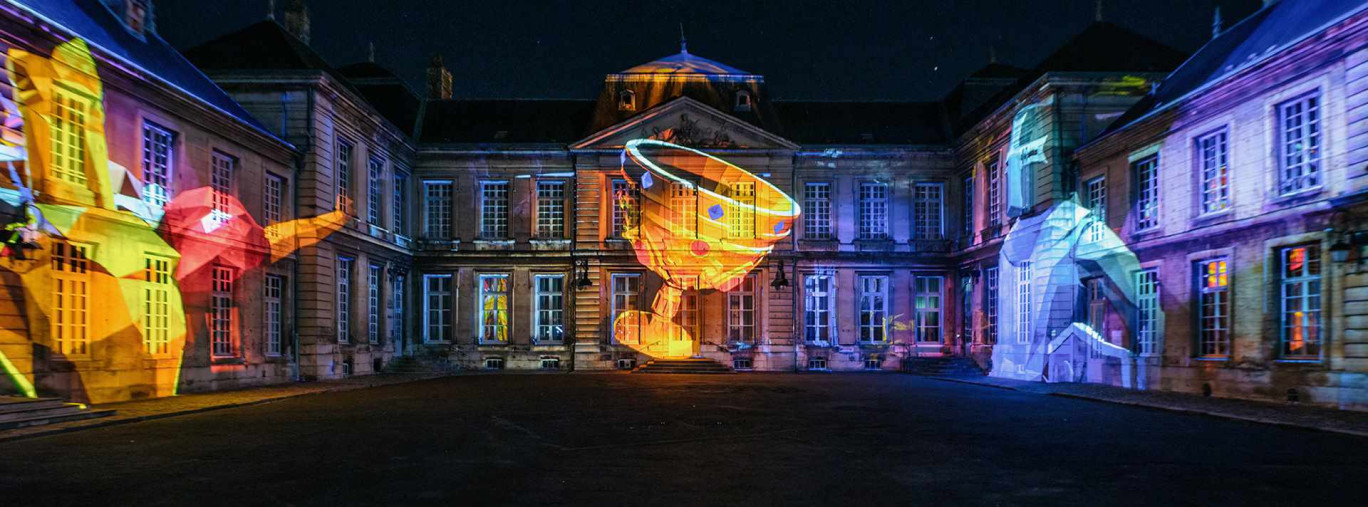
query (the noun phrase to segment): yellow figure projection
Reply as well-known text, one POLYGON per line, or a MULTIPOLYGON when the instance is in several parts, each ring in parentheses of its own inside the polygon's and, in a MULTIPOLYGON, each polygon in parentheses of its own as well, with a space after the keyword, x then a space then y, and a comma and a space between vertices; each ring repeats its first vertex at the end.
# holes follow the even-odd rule
POLYGON ((622 171, 632 190, 630 195, 616 196, 616 205, 629 210, 623 236, 632 242, 638 261, 663 278, 665 283, 656 294, 650 312, 630 310, 618 314, 613 321, 614 341, 654 356, 683 356, 694 350, 698 337, 674 322, 684 291, 713 289, 723 291, 732 289, 771 252, 775 243, 789 235, 801 211, 797 203, 780 189, 740 167, 701 151, 657 140, 639 139, 627 142, 622 155, 622 171))

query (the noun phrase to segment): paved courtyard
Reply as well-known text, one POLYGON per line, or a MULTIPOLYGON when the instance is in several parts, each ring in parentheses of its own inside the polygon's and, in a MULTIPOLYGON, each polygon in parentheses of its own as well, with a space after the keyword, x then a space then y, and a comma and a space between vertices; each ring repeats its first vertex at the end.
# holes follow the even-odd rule
POLYGON ((1368 505, 1368 438, 1049 396, 893 374, 662 376, 607 374, 541 375, 460 376, 293 398, 269 403, 0 443, 0 505, 143 505, 608 504, 696 505, 703 504, 1096 505, 1368 505))

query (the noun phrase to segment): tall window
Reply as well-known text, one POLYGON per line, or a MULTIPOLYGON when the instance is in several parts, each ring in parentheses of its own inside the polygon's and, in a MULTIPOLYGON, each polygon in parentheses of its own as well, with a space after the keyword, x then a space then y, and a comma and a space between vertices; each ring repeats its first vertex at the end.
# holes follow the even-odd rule
POLYGON ((962 226, 962 235, 966 245, 970 245, 974 244, 975 211, 975 200, 974 196, 976 188, 974 176, 972 174, 963 180, 962 226))
POLYGON ((1017 298, 1016 341, 1020 344, 1030 343, 1032 336, 1032 299, 1031 294, 1032 290, 1032 267, 1030 261, 1024 261, 1017 269, 1017 298))
POLYGON ((266 337, 265 352, 267 356, 278 356, 282 354, 282 304, 284 292, 284 277, 275 275, 266 275, 265 280, 264 302, 265 318, 265 333, 266 337))
POLYGON ((859 276, 858 281, 858 315, 859 341, 868 343, 883 342, 887 340, 888 290, 889 277, 885 276, 859 276))
POLYGON ((640 195, 638 187, 631 186, 627 180, 615 179, 611 183, 611 195, 612 211, 611 215, 612 237, 621 238, 624 232, 630 224, 636 223, 640 212, 640 195))
POLYGON ((1137 344, 1139 353, 1143 355, 1153 355, 1160 353, 1159 332, 1159 274, 1157 269, 1145 269, 1136 273, 1137 344))
POLYGON ((627 311, 639 309, 639 299, 641 291, 641 274, 612 274, 611 279, 611 313, 609 323, 610 328, 619 315, 627 311))
POLYGON ((734 203, 729 213, 730 224, 729 235, 733 238, 754 238, 756 230, 755 211, 756 188, 754 183, 740 182, 731 184, 730 197, 734 203))
POLYGON ((698 216, 697 212, 698 200, 697 187, 691 183, 679 182, 671 182, 671 198, 669 210, 671 223, 678 233, 685 238, 691 236, 697 238, 697 229, 698 216))
POLYGON ((1227 131, 1222 130, 1199 137, 1196 141, 1197 160, 1199 165, 1201 213, 1213 213, 1227 209, 1230 205, 1230 191, 1227 131))
POLYGON ((1320 99, 1319 93, 1314 93, 1278 105, 1279 163, 1279 190, 1281 194, 1288 194, 1315 187, 1320 185, 1321 148, 1320 99))
POLYGON ((430 239, 450 239, 452 235, 452 192, 453 186, 451 181, 424 181, 425 202, 424 215, 426 237, 430 239))
POLYGON ((479 336, 481 343, 508 343, 509 319, 509 274, 482 274, 478 277, 479 285, 479 308, 477 308, 479 336))
POLYGON ((266 225, 283 222, 283 208, 285 185, 284 179, 278 176, 267 173, 263 179, 263 218, 266 225))
POLYGON ((916 276, 914 280, 914 309, 916 340, 920 342, 940 342, 942 338, 942 320, 943 288, 944 277, 939 276, 916 276))
POLYGON ((396 275, 392 274, 390 279, 392 288, 390 303, 393 312, 392 317, 389 321, 390 325, 390 338, 396 342, 396 347, 403 342, 402 338, 404 330, 405 312, 406 276, 402 274, 396 275))
POLYGON ((150 355, 164 355, 169 353, 170 333, 170 298, 172 286, 169 259, 155 256, 146 256, 145 260, 142 321, 145 351, 150 355))
POLYGON ((960 274, 960 307, 959 311, 961 320, 960 329, 964 343, 973 343, 975 334, 973 314, 973 298, 974 282, 970 271, 962 271, 960 274))
MULTIPOLYGON (((1086 321, 1091 328, 1105 341, 1108 334, 1106 330, 1107 324, 1106 319, 1108 308, 1103 280, 1099 278, 1091 278, 1084 281, 1084 286, 1087 298, 1086 321)), ((1095 357, 1100 357, 1100 349, 1090 344, 1090 356, 1095 357)))
POLYGON ((87 182, 85 154, 86 154, 85 129, 91 101, 84 97, 78 96, 60 88, 55 88, 54 99, 54 111, 51 130, 52 159, 50 174, 56 179, 84 186, 87 182))
POLYGON ((1099 242, 1104 236, 1104 231, 1108 227, 1106 221, 1107 193, 1106 180, 1104 175, 1088 180, 1085 185, 1086 207, 1096 216, 1097 221, 1087 232, 1087 236, 1091 242, 1099 242))
POLYGON ((337 289, 336 293, 338 328, 338 342, 343 344, 350 343, 350 334, 352 295, 352 280, 355 262, 352 258, 339 257, 337 271, 337 289))
POLYGON ((566 209, 565 198, 566 181, 537 181, 537 237, 547 239, 559 239, 565 236, 566 209))
POLYGON ((234 193, 233 182, 236 163, 236 159, 214 150, 211 155, 211 215, 216 223, 223 225, 230 218, 229 199, 234 193))
POLYGON ((534 333, 535 342, 561 342, 564 337, 564 275, 560 274, 534 275, 534 333))
POLYGON ((392 213, 391 217, 393 233, 402 235, 407 234, 406 212, 407 210, 407 173, 402 172, 395 170, 393 177, 392 213))
POLYGON ((832 238, 831 211, 831 184, 824 182, 810 182, 805 184, 804 191, 804 234, 807 239, 823 240, 832 238))
POLYGON ((878 182, 865 182, 860 185, 859 201, 860 205, 860 216, 859 239, 886 239, 888 235, 887 213, 888 209, 887 195, 888 187, 886 183, 878 182))
POLYGON ((50 324, 53 339, 58 353, 66 355, 86 355, 89 351, 89 321, 90 315, 89 286, 90 280, 89 273, 88 246, 54 241, 51 260, 54 317, 50 324))
POLYGON ((985 318, 983 339, 985 344, 996 344, 998 331, 998 312, 999 268, 995 266, 984 269, 984 309, 985 318))
MULTIPOLYGON (((697 289, 686 289, 681 294, 679 308, 673 321, 682 330, 689 333, 689 337, 695 340, 700 339, 700 306, 699 293, 697 289)), ((682 285, 697 287, 698 277, 686 277, 682 285)), ((676 338, 682 340, 683 335, 676 338)))
POLYGON ((1198 262, 1198 323, 1199 327, 1198 352, 1201 357, 1224 357, 1230 354, 1230 307, 1228 263, 1225 257, 1198 262))
POLYGON ((986 203, 986 216, 989 227, 1001 225, 1003 196, 1002 185, 1002 177, 999 159, 995 157, 985 164, 986 176, 988 181, 986 203))
POLYGON ((172 197, 172 180, 174 157, 173 151, 174 141, 174 133, 150 122, 145 122, 143 130, 143 199, 150 205, 159 209, 165 206, 172 197))
POLYGON ((367 185, 367 223, 371 225, 380 226, 381 202, 380 181, 384 163, 378 159, 373 157, 368 160, 367 185))
POLYGON ((940 183, 917 183, 914 190, 914 217, 915 223, 914 238, 924 240, 937 240, 943 238, 943 229, 942 218, 944 185, 940 183))
POLYGON ((336 192, 338 199, 338 209, 349 215, 354 212, 354 194, 352 190, 352 174, 351 169, 353 146, 346 141, 338 140, 336 150, 335 168, 336 192))
POLYGON ((1288 358, 1319 359, 1322 347, 1321 322, 1321 263, 1319 247, 1313 244, 1280 249, 1280 287, 1281 355, 1288 358))
POLYGON ((807 342, 823 342, 834 343, 835 332, 835 317, 834 276, 830 273, 817 273, 804 276, 804 337, 807 342))
POLYGON ((1159 226, 1159 176, 1158 155, 1151 155, 1131 163, 1131 165, 1136 183, 1136 227, 1136 231, 1143 231, 1155 229, 1159 226))
POLYGON ((480 224, 481 238, 490 239, 503 239, 508 237, 509 185, 507 181, 483 181, 481 185, 480 203, 481 207, 480 224))
POLYGON ((367 289, 367 341, 370 345, 379 343, 380 325, 380 308, 382 269, 380 265, 372 264, 368 266, 367 289))
POLYGON ((452 324, 451 319, 453 287, 453 276, 448 274, 438 275, 426 273, 423 277, 424 329, 424 341, 429 343, 450 341, 452 336, 452 324))
POLYGON ((233 339, 233 330, 235 326, 233 311, 233 297, 234 273, 232 269, 224 267, 212 267, 212 287, 210 306, 210 330, 212 354, 219 357, 236 355, 233 339))
POLYGON ((756 288, 756 275, 747 275, 742 279, 741 283, 727 293, 728 303, 728 340, 735 342, 753 343, 756 336, 756 288))

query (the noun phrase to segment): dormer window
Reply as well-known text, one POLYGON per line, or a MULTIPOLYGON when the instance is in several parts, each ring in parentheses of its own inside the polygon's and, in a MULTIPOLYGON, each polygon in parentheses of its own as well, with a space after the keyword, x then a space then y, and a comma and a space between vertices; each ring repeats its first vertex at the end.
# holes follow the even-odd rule
POLYGON ((631 90, 622 90, 618 96, 618 111, 635 111, 636 109, 635 93, 631 90))
POLYGON ((124 22, 128 29, 140 35, 145 33, 145 29, 147 14, 147 0, 125 0, 124 22))
POLYGON ((738 90, 735 96, 734 107, 734 111, 739 112, 748 112, 752 110, 753 99, 751 93, 746 90, 738 90))

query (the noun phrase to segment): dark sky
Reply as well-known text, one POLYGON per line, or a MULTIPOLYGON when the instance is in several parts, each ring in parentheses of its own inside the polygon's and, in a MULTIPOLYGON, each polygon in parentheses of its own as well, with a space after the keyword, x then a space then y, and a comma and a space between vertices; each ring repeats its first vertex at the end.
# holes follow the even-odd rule
MULTIPOLYGON (((991 42, 1000 62, 1029 68, 1094 19, 1094 0, 793 0, 641 0, 637 1, 465 0, 311 0, 312 44, 334 67, 366 59, 368 42, 376 45, 377 62, 390 68, 419 89, 429 54, 441 53, 454 76, 457 97, 593 98, 606 74, 678 52, 678 24, 683 21, 691 53, 765 76, 776 98, 843 100, 932 100, 940 97, 966 75, 986 63, 991 42)), ((1213 7, 1220 5, 1227 27, 1257 9, 1261 0, 1106 0, 1102 16, 1185 52, 1194 51, 1209 38, 1213 7)), ((173 45, 185 49, 265 18, 267 0, 157 0, 158 30, 173 45)))

